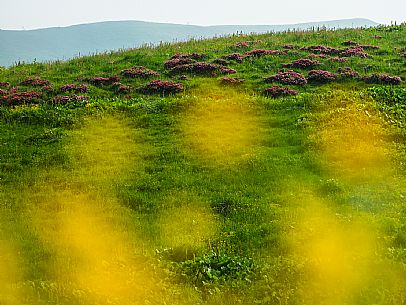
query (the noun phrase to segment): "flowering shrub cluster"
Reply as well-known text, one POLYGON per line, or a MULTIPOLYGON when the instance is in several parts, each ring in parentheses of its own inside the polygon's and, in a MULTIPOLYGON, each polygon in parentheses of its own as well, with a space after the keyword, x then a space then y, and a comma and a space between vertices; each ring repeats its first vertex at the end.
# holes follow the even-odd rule
POLYGON ((88 98, 86 96, 72 95, 70 96, 57 96, 50 100, 48 103, 53 104, 65 104, 71 102, 79 102, 84 101, 88 98))
POLYGON ((329 54, 336 54, 339 52, 338 49, 322 45, 318 45, 316 46, 309 46, 301 48, 301 50, 310 51, 314 53, 329 54))
POLYGON ((343 63, 344 62, 346 62, 349 60, 345 57, 331 57, 327 60, 343 63))
POLYGON ((0 88, 5 88, 10 86, 10 83, 8 82, 0 82, 0 88))
POLYGON ((302 58, 294 61, 293 62, 288 64, 284 64, 283 67, 291 67, 305 69, 312 68, 320 64, 320 62, 316 60, 314 60, 302 58))
POLYGON ((266 55, 276 55, 281 53, 281 51, 275 50, 269 50, 258 49, 250 51, 249 51, 244 54, 245 56, 252 57, 260 57, 266 55))
POLYGON ((120 77, 116 75, 109 77, 95 77, 89 80, 90 83, 96 86, 100 86, 111 85, 112 83, 120 81, 120 77))
POLYGON ((131 92, 131 87, 129 86, 123 85, 123 84, 119 82, 116 82, 112 84, 112 86, 117 93, 122 94, 127 94, 131 92))
POLYGON ((406 53, 402 53, 400 54, 401 56, 402 57, 406 58, 406 53))
POLYGON ((340 67, 337 71, 338 75, 342 78, 355 78, 359 77, 359 73, 353 70, 349 67, 340 67))
POLYGON ((327 55, 323 53, 317 54, 312 53, 307 56, 310 58, 321 58, 323 59, 328 58, 328 55, 327 55))
POLYGON ((278 82, 287 85, 303 85, 307 84, 307 81, 305 77, 300 73, 290 70, 285 72, 280 72, 275 75, 269 77, 264 80, 267 82, 278 82))
MULTIPOLYGON (((82 93, 86 93, 88 90, 88 86, 84 84, 77 85, 75 84, 65 84, 59 88, 59 92, 71 92, 82 93)), ((47 90, 42 89, 45 91, 47 90)))
POLYGON ((224 59, 237 61, 238 62, 243 62, 243 61, 245 57, 245 56, 239 53, 233 53, 223 56, 224 59))
POLYGON ((297 95, 299 93, 296 91, 288 88, 277 86, 273 86, 269 88, 266 88, 265 90, 265 94, 274 98, 285 96, 293 95, 297 95))
POLYGON ((344 41, 342 44, 342 45, 347 46, 356 46, 360 45, 356 42, 351 40, 347 40, 349 41, 344 41))
POLYGON ((154 80, 149 83, 145 86, 138 89, 140 92, 148 94, 157 94, 157 93, 165 95, 166 94, 172 94, 180 92, 184 90, 184 89, 183 85, 179 83, 175 83, 170 81, 154 80))
POLYGON ((20 83, 21 85, 30 86, 43 86, 48 85, 51 83, 47 80, 46 80, 38 78, 28 78, 20 83))
POLYGON ((355 57, 365 58, 369 57, 369 54, 365 52, 363 48, 359 46, 356 47, 348 48, 341 52, 340 55, 340 56, 347 57, 357 56, 355 57))
POLYGON ((170 69, 174 68, 174 67, 182 65, 191 64, 197 62, 193 59, 189 58, 173 58, 175 59, 170 59, 164 63, 165 68, 170 69))
POLYGON ((182 54, 178 53, 174 55, 170 58, 171 60, 174 59, 178 59, 183 58, 183 59, 187 58, 197 60, 202 60, 205 56, 204 54, 196 53, 198 52, 194 52, 190 54, 182 54))
POLYGON ((0 89, 0 96, 6 95, 7 93, 7 91, 2 89, 0 89))
POLYGON ((120 72, 124 77, 133 78, 142 78, 155 77, 159 76, 159 73, 156 72, 143 66, 134 66, 128 69, 125 69, 120 72))
POLYGON ((0 96, 0 105, 9 106, 13 106, 25 104, 29 104, 38 103, 41 98, 42 98, 42 94, 38 92, 20 92, 10 93, 8 94, 0 96))
POLYGON ((311 70, 308 74, 308 81, 310 82, 321 83, 325 83, 329 82, 334 81, 337 79, 337 75, 328 71, 322 70, 311 70))
POLYGON ((223 84, 232 85, 236 85, 240 84, 244 82, 244 80, 240 78, 235 78, 225 77, 221 79, 221 83, 223 84))
POLYGON ((228 68, 220 65, 207 63, 203 62, 198 62, 190 64, 176 66, 169 71, 174 74, 185 73, 192 73, 198 75, 214 75, 217 73, 228 74, 232 74, 237 72, 233 69, 228 68))
POLYGON ((363 80, 368 83, 386 84, 390 84, 395 85, 400 84, 402 80, 400 77, 396 76, 392 76, 385 74, 374 74, 367 76, 363 77, 363 80))

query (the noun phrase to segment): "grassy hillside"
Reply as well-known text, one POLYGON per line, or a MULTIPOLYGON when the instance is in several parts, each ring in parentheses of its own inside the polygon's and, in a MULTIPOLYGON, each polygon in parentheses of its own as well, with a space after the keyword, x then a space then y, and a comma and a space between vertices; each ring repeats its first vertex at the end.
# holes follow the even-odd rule
POLYGON ((0 30, 0 66, 10 66, 20 62, 30 63, 34 61, 41 62, 55 60, 65 60, 82 55, 87 55, 126 48, 140 47, 144 44, 157 44, 164 42, 184 41, 193 38, 198 39, 224 35, 230 35, 237 32, 250 33, 263 33, 273 31, 284 31, 288 29, 300 29, 300 30, 325 26, 329 28, 341 28, 366 27, 377 26, 375 22, 365 19, 350 19, 343 20, 297 24, 291 25, 270 25, 254 26, 240 25, 218 26, 200 26, 133 21, 126 21, 104 22, 65 27, 41 29, 35 30, 0 30))
POLYGON ((0 287, 0 304, 314 304, 337 305, 404 304, 406 299, 405 171, 406 45, 406 25, 365 29, 328 30, 256 35, 237 35, 232 37, 161 45, 46 64, 20 65, 0 70, 0 287))

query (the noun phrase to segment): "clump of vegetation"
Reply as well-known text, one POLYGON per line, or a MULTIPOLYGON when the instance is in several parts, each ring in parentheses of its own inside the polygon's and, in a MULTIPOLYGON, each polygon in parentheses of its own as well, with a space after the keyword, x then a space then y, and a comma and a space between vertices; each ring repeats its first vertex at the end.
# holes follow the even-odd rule
POLYGON ((307 78, 309 82, 318 83, 326 83, 334 81, 338 80, 337 79, 337 75, 331 72, 323 70, 312 70, 308 73, 308 77, 307 78))
MULTIPOLYGON (((62 86, 61 86, 58 91, 61 92, 71 92, 80 93, 84 93, 88 92, 88 86, 84 84, 78 84, 80 85, 74 84, 66 84, 62 86)), ((44 86, 42 89, 44 91, 50 92, 51 87, 47 86, 44 90, 44 86)))
POLYGON ((225 77, 221 79, 221 83, 227 85, 238 85, 244 83, 244 80, 240 78, 234 77, 236 78, 227 77, 225 77))
POLYGON ((267 82, 278 82, 287 85, 303 85, 307 84, 307 81, 305 77, 300 73, 291 70, 284 72, 279 72, 275 75, 269 77, 264 80, 267 82))
POLYGON ((340 56, 347 57, 353 57, 353 56, 362 58, 366 58, 370 56, 367 52, 365 52, 363 48, 359 46, 355 47, 348 48, 340 53, 340 56))
POLYGON ((242 63, 243 61, 245 57, 245 56, 240 53, 236 52, 234 53, 228 54, 223 56, 224 59, 231 60, 242 63))
POLYGON ((105 86, 113 84, 115 82, 116 82, 120 81, 120 77, 117 75, 113 75, 115 76, 106 77, 102 77, 98 76, 94 77, 89 80, 90 83, 96 86, 105 86))
POLYGON ((366 83, 385 84, 389 84, 396 85, 400 84, 402 80, 399 76, 392 76, 385 74, 372 74, 368 76, 364 76, 363 79, 366 83))
POLYGON ((314 53, 327 54, 338 54, 339 52, 339 50, 335 48, 327 46, 321 45, 317 45, 315 46, 309 46, 301 48, 301 50, 309 51, 314 53))
POLYGON ((265 90, 265 95, 268 96, 275 98, 287 96, 296 95, 298 94, 298 91, 289 88, 278 86, 271 86, 273 87, 267 88, 265 90))
POLYGON ((196 75, 209 75, 214 76, 219 73, 222 74, 233 74, 237 72, 234 69, 228 68, 221 65, 214 64, 202 62, 196 62, 196 63, 180 65, 173 67, 170 71, 171 74, 177 74, 188 73, 196 75))
POLYGON ((306 59, 307 58, 302 58, 300 59, 299 59, 287 64, 283 64, 283 67, 288 68, 293 68, 308 69, 313 68, 316 66, 320 65, 320 62, 316 60, 306 59))
POLYGON ((134 66, 130 68, 122 70, 122 71, 119 73, 125 77, 132 78, 142 78, 157 77, 160 75, 157 72, 147 68, 143 66, 134 66))
POLYGON ((23 80, 20 84, 24 86, 35 86, 33 87, 41 86, 45 86, 50 84, 51 83, 47 80, 39 78, 30 78, 23 80))
POLYGON ((350 67, 342 67, 338 68, 337 72, 340 77, 340 78, 345 79, 352 79, 357 78, 359 77, 359 73, 355 71, 350 67))
POLYGON ((184 89, 183 85, 179 83, 175 83, 170 81, 158 80, 153 80, 146 85, 138 89, 138 91, 147 94, 163 94, 161 95, 174 94, 183 91, 184 89))

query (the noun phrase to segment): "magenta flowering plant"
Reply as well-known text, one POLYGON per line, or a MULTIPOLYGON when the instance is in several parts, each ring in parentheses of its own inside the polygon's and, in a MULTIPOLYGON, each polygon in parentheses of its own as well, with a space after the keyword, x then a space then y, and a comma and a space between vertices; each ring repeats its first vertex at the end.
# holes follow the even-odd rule
POLYGON ((170 81, 158 80, 153 80, 146 85, 140 88, 138 88, 138 91, 147 94, 163 94, 161 95, 174 94, 183 91, 184 89, 183 85, 179 83, 175 83, 170 81))
POLYGON ((48 85, 51 83, 47 80, 38 78, 29 78, 24 80, 19 84, 26 86, 43 86, 48 85))
POLYGON ((281 47, 288 50, 296 49, 300 48, 299 47, 293 44, 286 44, 281 47))
POLYGON ((236 71, 227 67, 221 65, 202 62, 197 62, 195 63, 189 64, 176 66, 170 70, 171 75, 172 74, 178 74, 191 73, 197 75, 208 75, 213 76, 217 74, 217 73, 224 74, 231 74, 236 73, 236 71))
POLYGON ((0 88, 6 88, 10 86, 10 83, 8 82, 0 82, 0 88))
POLYGON ((127 94, 131 92, 131 87, 126 85, 121 85, 117 87, 116 92, 120 94, 127 94))
POLYGON ((324 83, 331 82, 337 80, 337 75, 331 72, 323 70, 311 70, 310 72, 309 70, 308 76, 307 78, 309 82, 318 83, 324 83))
POLYGON ((90 79, 89 82, 94 85, 97 86, 104 86, 114 84, 112 83, 120 81, 120 77, 116 75, 109 77, 100 77, 98 76, 90 79))
POLYGON ((281 51, 277 50, 270 50, 258 49, 254 49, 256 50, 249 51, 243 54, 248 57, 259 57, 267 55, 276 55, 281 54, 281 51))
POLYGON ((133 67, 126 69, 125 69, 120 72, 124 77, 133 78, 142 78, 155 77, 159 76, 159 73, 143 66, 133 66, 133 67))
POLYGON ((322 45, 318 45, 314 46, 309 46, 301 48, 301 50, 308 51, 315 53, 326 54, 338 54, 339 52, 339 50, 335 48, 322 45))
POLYGON ((348 67, 342 67, 338 68, 337 72, 340 78, 357 78, 359 77, 359 73, 353 70, 352 68, 348 67))
POLYGON ((19 92, 11 93, 9 92, 8 94, 0 96, 0 105, 9 106, 15 106, 25 104, 30 104, 39 103, 43 95, 39 92, 19 92))
POLYGON ((292 70, 288 70, 290 71, 283 72, 279 72, 275 75, 269 77, 265 79, 265 82, 278 82, 287 85, 303 85, 307 84, 307 81, 305 77, 300 73, 299 73, 292 70))
POLYGON ((238 42, 234 44, 235 47, 240 48, 249 47, 251 43, 252 42, 244 41, 240 41, 242 42, 238 42))
POLYGON ((41 89, 42 92, 49 93, 53 93, 55 91, 53 87, 49 85, 45 86, 44 85, 41 89))
POLYGON ((280 97, 292 95, 297 95, 298 93, 297 91, 289 88, 278 86, 273 86, 269 88, 267 88, 264 90, 267 97, 268 96, 275 98, 280 97))
POLYGON ((234 77, 235 78, 229 77, 223 77, 221 80, 221 84, 230 85, 238 85, 244 83, 244 80, 240 78, 234 77))
POLYGON ((71 92, 82 93, 86 93, 88 90, 88 86, 84 84, 76 85, 78 84, 66 84, 62 86, 61 86, 58 91, 61 92, 71 92))
POLYGON ((347 48, 340 53, 340 56, 345 57, 350 57, 354 56, 356 57, 365 58, 369 57, 369 54, 365 52, 363 48, 359 46, 355 47, 347 48))
POLYGON ((170 59, 164 63, 165 68, 170 69, 174 68, 174 67, 182 65, 191 64, 196 62, 196 60, 189 58, 173 58, 175 59, 170 59))
POLYGON ((174 55, 170 58, 170 60, 175 59, 183 59, 187 58, 195 60, 202 60, 205 56, 205 54, 201 54, 196 52, 194 52, 190 54, 184 54, 178 53, 174 55))
POLYGON ((306 59, 307 58, 303 58, 296 60, 291 63, 285 64, 283 64, 283 67, 291 68, 290 67, 296 68, 307 69, 312 68, 318 65, 320 65, 320 62, 316 60, 306 59))
POLYGON ((385 74, 371 74, 373 75, 365 76, 362 79, 367 83, 385 84, 396 85, 400 84, 402 81, 401 77, 397 76, 392 76, 385 74))
POLYGON ((223 56, 224 59, 236 61, 242 63, 245 57, 245 56, 240 53, 236 52, 237 53, 233 53, 223 56))

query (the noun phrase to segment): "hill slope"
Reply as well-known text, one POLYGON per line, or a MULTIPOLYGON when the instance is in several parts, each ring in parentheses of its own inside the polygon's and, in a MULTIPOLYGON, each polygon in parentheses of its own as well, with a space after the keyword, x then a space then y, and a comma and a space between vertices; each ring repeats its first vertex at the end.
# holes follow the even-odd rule
POLYGON ((406 294, 406 83, 406 24, 365 29, 328 30, 244 35, 160 45, 72 59, 66 62, 20 64, 0 71, 0 304, 92 305, 115 304, 237 305, 241 304, 332 305, 403 305, 406 294))
POLYGON ((238 32, 248 33, 252 32, 261 33, 271 31, 283 31, 289 29, 307 29, 312 27, 325 26, 331 28, 358 27, 368 27, 378 25, 374 22, 366 19, 343 20, 284 25, 270 25, 248 26, 239 25, 219 26, 200 26, 131 21, 104 22, 71 26, 62 28, 52 28, 22 31, 8 30, 0 30, 0 65, 9 66, 19 61, 31 62, 35 60, 40 61, 46 61, 60 59, 68 59, 80 55, 86 55, 99 52, 138 47, 146 43, 156 44, 162 42, 182 41, 192 38, 206 38, 218 35, 226 35, 238 32))

